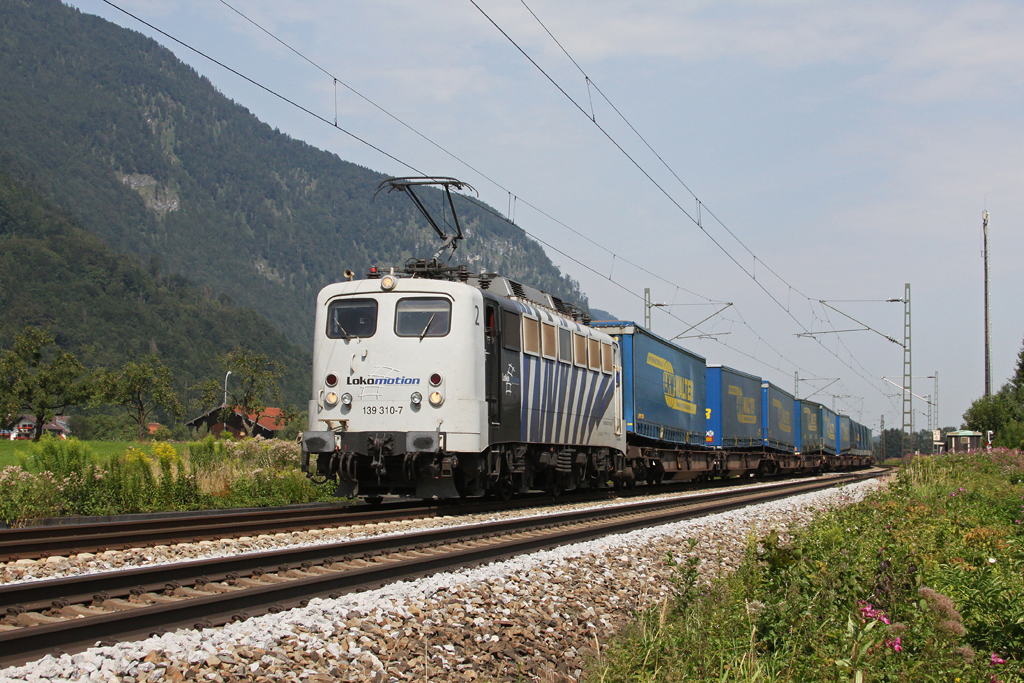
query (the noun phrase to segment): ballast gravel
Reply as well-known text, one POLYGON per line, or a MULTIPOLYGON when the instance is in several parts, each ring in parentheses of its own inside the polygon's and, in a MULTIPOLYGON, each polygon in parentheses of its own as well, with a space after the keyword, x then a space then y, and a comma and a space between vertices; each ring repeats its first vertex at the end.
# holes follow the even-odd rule
POLYGON ((19 681, 116 681, 136 683, 155 681, 258 681, 368 681, 376 683, 399 681, 577 681, 611 636, 622 630, 636 610, 662 601, 668 596, 671 568, 665 561, 667 553, 699 556, 701 576, 706 579, 733 569, 741 560, 748 536, 778 529, 784 539, 790 526, 806 524, 818 511, 855 502, 885 483, 873 480, 724 513, 530 554, 466 571, 446 573, 335 599, 314 599, 305 607, 205 630, 183 630, 142 641, 99 647, 75 655, 49 656, 27 665, 0 670, 0 683, 19 681))
MULTIPOLYGON (((698 492, 657 494, 626 500, 565 504, 478 514, 465 514, 297 531, 141 547, 95 553, 86 552, 65 556, 56 555, 41 559, 21 559, 9 562, 0 562, 0 584, 49 579, 198 560, 322 544, 350 541, 371 537, 397 535, 424 530, 530 517, 543 517, 568 511, 625 505, 636 501, 695 496, 698 492)), ((753 490, 771 484, 745 484, 716 489, 720 492, 740 489, 753 490)), ((794 483, 812 479, 797 479, 794 483)))

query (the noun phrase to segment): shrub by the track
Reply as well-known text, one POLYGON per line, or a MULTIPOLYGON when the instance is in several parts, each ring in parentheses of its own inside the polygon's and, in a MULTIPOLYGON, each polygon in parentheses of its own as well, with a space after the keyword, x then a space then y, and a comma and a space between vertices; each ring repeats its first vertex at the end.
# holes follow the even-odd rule
POLYGON ((127 446, 124 452, 101 458, 86 443, 73 438, 65 441, 46 436, 39 443, 28 446, 31 454, 22 464, 4 467, 0 472, 0 487, 5 493, 0 499, 0 518, 12 526, 25 523, 34 518, 70 515, 112 515, 129 513, 238 507, 258 507, 333 500, 331 485, 314 485, 299 470, 299 447, 294 443, 256 438, 236 442, 215 440, 211 437, 178 448, 166 443, 127 446))
POLYGON ((675 596, 659 608, 646 611, 629 634, 611 648, 607 659, 595 668, 590 680, 605 682, 671 680, 704 681, 964 681, 1007 682, 1024 680, 1024 481, 1024 455, 1017 450, 918 458, 900 471, 888 489, 862 503, 825 514, 787 545, 779 545, 776 535, 753 539, 738 572, 707 585, 700 583, 692 563, 678 566, 675 596))

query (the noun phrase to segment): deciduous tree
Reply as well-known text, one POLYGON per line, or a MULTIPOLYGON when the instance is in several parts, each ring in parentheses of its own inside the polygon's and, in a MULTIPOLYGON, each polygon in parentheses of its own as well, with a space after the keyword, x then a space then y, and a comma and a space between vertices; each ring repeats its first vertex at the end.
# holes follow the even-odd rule
MULTIPOLYGON (((221 420, 226 421, 237 407, 247 433, 250 438, 257 422, 268 414, 268 400, 281 408, 282 414, 274 418, 277 425, 285 425, 293 415, 293 411, 282 406, 282 397, 278 382, 286 369, 281 363, 266 356, 243 348, 238 348, 217 359, 223 372, 232 372, 226 393, 227 400, 222 407, 221 420)), ((217 380, 210 380, 204 385, 203 398, 207 404, 217 402, 224 390, 217 380)))
POLYGON ((169 368, 163 365, 156 356, 150 355, 138 363, 131 361, 122 366, 120 371, 109 373, 103 383, 102 397, 105 401, 125 408, 134 421, 138 424, 138 440, 143 440, 146 434, 146 424, 151 413, 158 408, 162 408, 179 420, 184 412, 177 395, 172 386, 173 376, 169 368))
POLYGON ((54 344, 55 337, 47 331, 31 326, 15 337, 14 346, 0 355, 0 414, 11 417, 22 411, 30 413, 36 419, 33 440, 39 441, 44 424, 70 407, 85 404, 94 396, 98 376, 88 372, 73 354, 65 352, 54 344))

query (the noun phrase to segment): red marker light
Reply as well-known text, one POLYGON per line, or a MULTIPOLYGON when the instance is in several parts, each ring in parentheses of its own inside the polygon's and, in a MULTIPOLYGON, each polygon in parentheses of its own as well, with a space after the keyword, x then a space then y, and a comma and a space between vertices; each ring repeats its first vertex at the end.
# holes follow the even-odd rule
POLYGON ((332 387, 336 385, 338 380, 337 376, 332 373, 326 376, 326 384, 332 387))
POLYGON ((375 273, 377 272, 377 268, 375 267, 371 267, 370 271, 371 273, 375 273))
POLYGON ((434 373, 430 376, 429 381, 432 386, 436 386, 440 384, 442 380, 442 376, 438 373, 434 373))

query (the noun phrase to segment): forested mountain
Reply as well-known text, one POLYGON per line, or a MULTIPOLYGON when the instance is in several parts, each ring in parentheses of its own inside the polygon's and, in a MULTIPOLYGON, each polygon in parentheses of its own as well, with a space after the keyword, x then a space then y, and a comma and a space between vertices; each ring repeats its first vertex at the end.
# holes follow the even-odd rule
POLYGON ((287 402, 303 407, 309 394, 310 355, 272 327, 257 312, 234 305, 226 296, 216 297, 208 286, 198 290, 180 275, 163 273, 155 259, 147 270, 140 267, 133 257, 112 252, 100 239, 77 226, 73 219, 0 171, 0 348, 9 346, 15 334, 32 325, 49 329, 62 349, 71 351, 88 367, 118 368, 125 362, 154 352, 173 370, 179 390, 185 398, 199 399, 198 383, 221 375, 215 357, 242 345, 279 360, 289 369, 282 382, 287 402))
MULTIPOLYGON (((340 279, 346 267, 363 274, 371 265, 398 265, 411 256, 429 256, 437 249, 437 240, 404 196, 382 194, 370 203, 382 176, 269 128, 153 40, 52 0, 4 0, 0 5, 0 168, 54 202, 112 247, 134 253, 144 265, 157 255, 165 272, 179 274, 258 310, 293 341, 309 348, 314 297, 320 287, 340 279)), ((502 220, 464 202, 463 223, 468 236, 456 258, 474 270, 496 271, 532 284, 585 307, 587 303, 576 283, 560 274, 539 246, 502 220)), ((432 190, 426 201, 439 201, 440 194, 432 190)))

